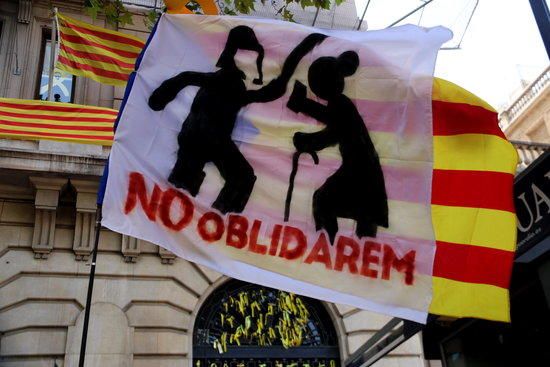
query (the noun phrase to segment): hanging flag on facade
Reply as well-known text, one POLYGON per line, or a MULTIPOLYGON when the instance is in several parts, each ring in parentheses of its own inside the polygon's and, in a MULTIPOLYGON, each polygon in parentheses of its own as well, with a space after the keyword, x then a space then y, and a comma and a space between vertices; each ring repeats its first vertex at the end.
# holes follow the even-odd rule
POLYGON ((57 60, 57 68, 78 76, 88 77, 100 83, 118 86, 125 86, 130 74, 134 69, 135 62, 145 43, 138 38, 124 33, 110 30, 85 23, 61 14, 57 13, 60 41, 59 53, 57 60))
MULTIPOLYGON (((483 203, 465 200, 452 184, 441 195, 442 177, 452 183, 465 175, 443 175, 459 168, 441 163, 452 159, 453 149, 446 149, 445 138, 466 139, 456 152, 465 155, 469 148, 486 158, 495 154, 491 143, 479 149, 476 142, 467 140, 472 131, 440 127, 446 119, 455 124, 456 112, 432 119, 432 76, 437 50, 451 36, 446 29, 408 26, 373 32, 327 31, 272 20, 164 14, 150 40, 122 110, 109 163, 109 173, 103 205, 103 225, 118 232, 156 243, 182 257, 239 279, 422 322, 429 312, 506 320, 509 306, 498 297, 493 305, 502 309, 496 314, 485 313, 480 307, 446 308, 433 305, 461 285, 464 297, 470 284, 495 280, 481 271, 476 278, 467 267, 461 273, 447 261, 453 244, 487 247, 486 241, 477 243, 475 218, 463 216, 458 229, 442 226, 440 207, 474 209, 483 203), (465 237, 444 237, 454 230, 465 237)), ((515 167, 515 150, 502 136, 498 136, 503 170, 515 167)), ((440 88, 436 98, 445 107, 464 104, 464 98, 444 95, 440 88)), ((514 236, 512 228, 484 228, 484 241, 493 236, 514 236)), ((471 187, 484 186, 487 180, 471 174, 471 187)), ((495 179, 496 195, 513 195, 495 179)), ((472 164, 468 171, 485 171, 492 167, 472 164)), ((499 279, 495 284, 507 294, 506 283, 499 279)), ((465 304, 476 300, 463 297, 465 304)))
POLYGON ((513 197, 514 176, 518 160, 517 153, 498 126, 498 114, 490 105, 457 85, 435 78, 432 96, 434 159, 432 185, 432 219, 436 244, 436 251, 433 268, 433 297, 430 307, 431 313, 456 317, 476 317, 499 321, 510 321, 509 296, 508 292, 516 244, 516 218, 513 197))
POLYGON ((0 98, 0 138, 38 140, 44 139, 87 144, 111 145, 113 137, 113 127, 118 111, 109 108, 95 107, 67 103, 4 98, 0 98))

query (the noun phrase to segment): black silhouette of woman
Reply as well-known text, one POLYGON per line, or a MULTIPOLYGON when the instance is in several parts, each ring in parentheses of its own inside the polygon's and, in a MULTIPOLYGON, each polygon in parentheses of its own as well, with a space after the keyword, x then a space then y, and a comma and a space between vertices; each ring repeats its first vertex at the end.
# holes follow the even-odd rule
POLYGON ((297 81, 287 105, 291 110, 313 117, 327 126, 322 130, 314 133, 296 133, 293 139, 294 145, 299 152, 316 152, 338 143, 343 165, 313 194, 313 214, 317 230, 325 229, 333 244, 338 228, 337 217, 356 220, 356 235, 360 238, 364 236, 376 237, 377 226, 388 227, 388 207, 384 179, 377 153, 364 123, 353 102, 343 94, 346 77, 354 74, 359 64, 359 58, 356 52, 348 51, 337 57, 322 57, 314 61, 308 70, 308 82, 311 89, 317 96, 327 101, 326 106, 306 97, 306 86, 297 81))
POLYGON ((206 163, 213 162, 226 182, 212 206, 223 213, 243 211, 251 194, 256 178, 252 167, 241 153, 231 137, 239 110, 248 104, 269 102, 281 97, 285 92, 289 80, 301 59, 327 36, 320 34, 310 34, 290 53, 284 63, 281 74, 267 85, 257 90, 247 90, 244 81, 246 75, 237 67, 234 58, 239 49, 258 52, 257 62, 258 78, 252 82, 261 85, 263 81, 262 66, 264 51, 253 30, 249 27, 240 25, 230 30, 225 47, 216 65, 220 69, 214 72, 201 72, 185 71, 163 82, 152 94, 149 99, 149 107, 156 111, 164 109, 167 104, 173 100, 182 89, 188 86, 196 86, 200 87, 193 101, 190 111, 183 124, 178 137, 179 148, 176 161, 168 180, 177 187, 185 189, 193 196, 197 195, 205 176, 203 169, 206 163))

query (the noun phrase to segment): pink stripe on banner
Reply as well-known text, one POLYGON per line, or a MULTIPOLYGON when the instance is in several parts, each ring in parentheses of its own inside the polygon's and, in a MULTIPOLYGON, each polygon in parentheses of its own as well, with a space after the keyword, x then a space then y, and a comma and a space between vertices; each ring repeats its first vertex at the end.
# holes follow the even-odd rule
MULTIPOLYGON (((414 203, 429 203, 431 199, 431 169, 428 165, 415 168, 403 166, 393 166, 382 164, 384 174, 387 194, 389 200, 402 201, 414 203)), ((244 143, 239 147, 243 154, 255 169, 265 175, 277 180, 287 181, 291 171, 292 152, 264 146, 244 143)), ((341 161, 320 156, 320 165, 316 166, 307 154, 303 154, 300 159, 299 173, 295 179, 296 186, 310 186, 314 188, 320 187, 329 176, 340 167, 341 161)))
MULTIPOLYGON (((329 37, 313 50, 305 59, 309 59, 310 63, 317 58, 323 56, 337 56, 346 51, 351 50, 358 52, 360 61, 360 67, 381 67, 388 68, 390 64, 385 60, 381 59, 377 53, 372 49, 364 45, 358 50, 357 44, 346 40, 329 37)), ((286 32, 284 40, 280 37, 280 33, 276 32, 263 32, 256 28, 256 36, 264 48, 265 52, 264 64, 268 60, 280 60, 281 65, 292 50, 306 37, 307 33, 295 32, 286 32)), ((193 37, 197 40, 197 45, 210 45, 207 47, 203 47, 202 50, 205 54, 217 60, 227 41, 227 36, 229 28, 227 32, 205 32, 193 33, 193 37)))
MULTIPOLYGON (((418 116, 418 120, 411 114, 418 113, 424 113, 418 109, 407 109, 407 102, 389 101, 381 101, 361 100, 355 99, 353 101, 357 109, 364 121, 368 130, 372 132, 382 132, 398 134, 432 136, 432 128, 429 121, 423 124, 415 123, 414 122, 425 120, 425 116, 418 116)), ((259 104, 253 104, 247 107, 245 117, 252 121, 259 117, 265 120, 269 115, 269 120, 273 120, 274 124, 279 124, 281 121, 312 124, 322 126, 316 120, 303 114, 297 114, 287 108, 286 104, 290 95, 291 85, 287 89, 287 94, 276 101, 259 104)), ((321 103, 327 103, 319 99, 317 100, 321 103)))

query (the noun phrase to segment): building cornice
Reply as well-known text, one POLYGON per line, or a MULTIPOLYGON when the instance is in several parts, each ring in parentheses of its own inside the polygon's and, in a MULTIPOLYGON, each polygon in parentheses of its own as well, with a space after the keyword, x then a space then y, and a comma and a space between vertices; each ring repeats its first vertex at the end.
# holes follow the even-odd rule
POLYGON ((0 148, 0 168, 21 171, 58 173, 75 175, 92 176, 100 177, 103 173, 104 166, 108 160, 104 157, 99 157, 81 156, 20 150, 12 149, 4 149, 0 148))

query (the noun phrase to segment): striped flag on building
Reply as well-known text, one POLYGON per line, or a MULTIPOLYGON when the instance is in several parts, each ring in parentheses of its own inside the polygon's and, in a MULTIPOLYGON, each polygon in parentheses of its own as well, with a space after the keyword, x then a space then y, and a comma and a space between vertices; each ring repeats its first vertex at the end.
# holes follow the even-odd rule
POLYGON ((122 33, 91 25, 61 14, 57 14, 60 39, 60 46, 57 64, 57 68, 78 76, 88 77, 98 82, 118 86, 124 86, 134 68, 136 60, 144 46, 144 42, 138 38, 122 33))
POLYGON ((473 94, 450 82, 435 78, 432 96, 434 160, 432 184, 432 220, 435 234, 436 246, 432 281, 433 287, 433 297, 430 307, 430 313, 458 317, 476 317, 500 321, 510 321, 508 288, 510 283, 512 267, 516 245, 516 219, 513 197, 514 176, 517 164, 517 153, 499 128, 497 112, 488 104, 473 94))
POLYGON ((112 109, 57 102, 0 98, 0 138, 35 140, 44 139, 87 144, 112 145, 113 135, 113 127, 118 111, 112 109))

